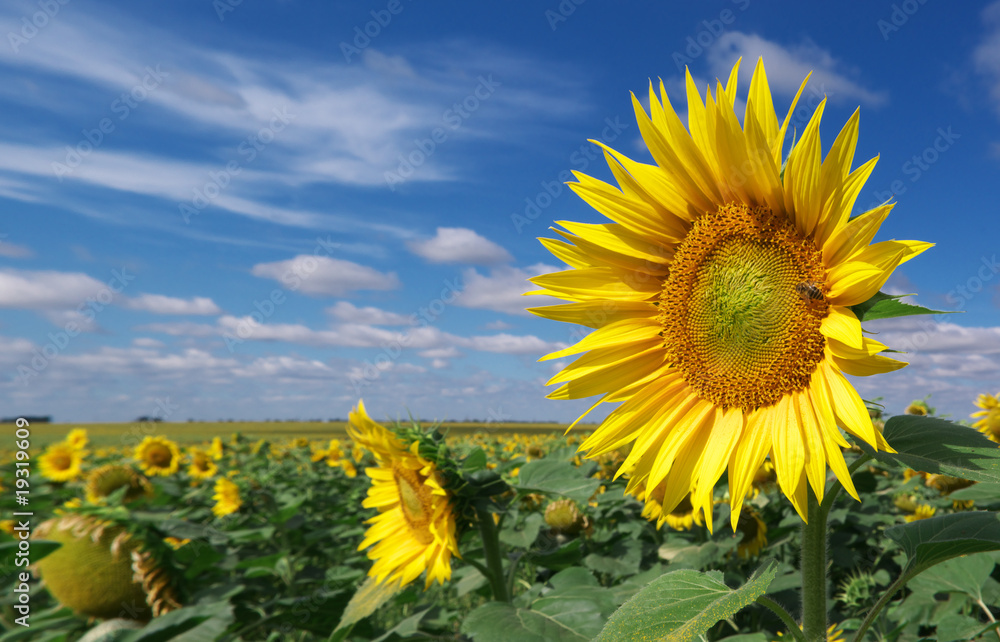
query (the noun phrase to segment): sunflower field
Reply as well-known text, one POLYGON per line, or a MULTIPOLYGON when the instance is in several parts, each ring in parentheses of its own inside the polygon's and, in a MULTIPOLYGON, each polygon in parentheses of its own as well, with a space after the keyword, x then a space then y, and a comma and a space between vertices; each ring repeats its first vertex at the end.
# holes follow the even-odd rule
MULTIPOLYGON (((797 612, 801 585, 797 536, 802 522, 789 502, 783 501, 770 462, 759 468, 735 532, 729 531, 725 484, 714 491, 712 512, 704 516, 687 499, 671 512, 659 514, 626 493, 627 481, 614 475, 628 454, 627 447, 588 461, 577 452, 581 437, 484 432, 459 439, 417 423, 386 428, 371 420, 361 405, 351 416, 352 441, 249 440, 239 435, 182 448, 165 436, 148 437, 134 449, 91 449, 84 430, 75 430, 38 457, 43 483, 31 493, 36 516, 48 516, 33 534, 34 573, 43 581, 32 586, 32 628, 15 627, 13 581, 3 584, 3 640, 541 640, 624 640, 621 621, 645 615, 627 610, 641 592, 705 591, 654 615, 656 620, 696 619, 708 603, 732 611, 707 627, 704 640, 775 640, 789 635, 784 622, 764 607, 735 612, 736 588, 760 581, 762 565, 771 581, 761 595, 797 612)), ((1000 486, 917 470, 890 459, 873 459, 853 473, 863 504, 844 496, 830 510, 831 640, 846 640, 913 555, 905 533, 922 522, 1000 509, 1000 486)), ((984 552, 954 558, 919 576, 873 625, 877 640, 962 640, 989 633, 1000 595, 1000 553, 984 552)), ((0 535, 9 574, 16 545, 9 520, 0 535)), ((885 429, 907 431, 918 416, 891 418, 885 429)), ((984 394, 981 425, 995 420, 993 398, 984 394)), ((926 403, 917 402, 907 411, 934 419, 926 403)), ((13 461, 3 464, 3 479, 12 479, 13 461)), ((866 457, 857 447, 847 457, 866 457)))
MULTIPOLYGON (((554 400, 589 398, 617 405, 596 428, 547 437, 485 430, 464 438, 415 422, 384 425, 373 420, 361 400, 350 413, 345 438, 256 441, 238 436, 182 448, 168 435, 149 435, 128 451, 92 449, 85 431, 75 430, 34 458, 31 538, 17 519, 4 522, 0 546, 7 571, 0 642, 11 640, 469 640, 477 642, 728 640, 742 642, 859 640, 944 642, 1000 638, 1000 400, 983 393, 965 424, 938 417, 926 401, 914 402, 904 415, 883 417, 878 403, 863 400, 848 378, 890 373, 908 365, 861 326, 868 321, 937 313, 880 291, 896 268, 933 247, 919 240, 871 241, 895 204, 888 202, 852 217, 856 200, 877 159, 854 166, 859 112, 846 122, 824 158, 819 133, 824 99, 801 132, 788 129, 800 92, 782 121, 775 111, 762 60, 754 68, 742 121, 736 112, 739 60, 727 80, 701 94, 688 72, 686 127, 662 85, 650 84, 648 102, 633 97, 637 123, 655 164, 640 163, 604 146, 616 186, 577 172, 571 189, 611 223, 561 223, 560 238, 541 241, 568 269, 533 277, 537 292, 566 302, 529 311, 593 330, 576 343, 542 359, 572 358, 549 382, 554 400), (15 572, 30 547, 33 578, 15 572)), ((11 457, 2 467, 5 488, 28 465, 11 457)), ((4 509, 18 515, 13 493, 3 493, 4 509)))

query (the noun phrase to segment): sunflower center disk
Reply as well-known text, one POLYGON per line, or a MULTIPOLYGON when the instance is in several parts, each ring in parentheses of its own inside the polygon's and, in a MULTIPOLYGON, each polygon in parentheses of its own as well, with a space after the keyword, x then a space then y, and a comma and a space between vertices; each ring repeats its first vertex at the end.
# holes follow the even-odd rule
POLYGON ((430 510, 431 502, 430 490, 426 488, 415 471, 398 466, 393 467, 394 476, 398 486, 401 510, 413 534, 420 543, 425 545, 431 543, 434 538, 429 529, 431 518, 430 510))
POLYGON ((150 452, 149 459, 152 464, 158 467, 168 467, 171 461, 172 455, 170 451, 164 448, 159 448, 150 452))
POLYGON ((803 284, 816 293, 822 293, 823 267, 821 255, 811 240, 802 237, 784 217, 775 216, 766 208, 750 208, 741 204, 730 204, 700 218, 676 251, 670 274, 664 282, 659 302, 663 341, 674 365, 683 372, 688 383, 704 398, 722 407, 739 407, 748 412, 777 402, 784 394, 807 387, 814 369, 823 357, 825 341, 819 327, 829 308, 822 296, 802 296, 803 284))

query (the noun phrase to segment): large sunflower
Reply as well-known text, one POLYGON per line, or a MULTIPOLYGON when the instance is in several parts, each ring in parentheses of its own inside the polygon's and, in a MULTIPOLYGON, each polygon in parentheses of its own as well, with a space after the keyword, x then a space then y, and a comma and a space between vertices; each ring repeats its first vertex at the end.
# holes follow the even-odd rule
POLYGON ((568 231, 555 230, 567 241, 541 239, 556 256, 574 269, 531 278, 541 289, 530 293, 557 296, 571 303, 530 310, 541 316, 596 328, 576 345, 546 356, 548 360, 586 352, 548 382, 563 384, 548 397, 568 400, 600 394, 602 402, 623 402, 581 446, 593 457, 631 443, 634 447, 618 472, 629 476, 628 492, 670 513, 689 492, 693 506, 711 515, 713 487, 727 468, 734 529, 754 475, 769 454, 780 486, 805 521, 808 486, 822 499, 828 464, 852 496, 857 497, 840 448, 849 447, 838 426, 877 449, 890 448, 872 423, 865 405, 843 374, 867 375, 895 370, 907 364, 879 354, 886 346, 862 334, 861 323, 849 307, 871 299, 898 265, 931 246, 914 240, 868 244, 893 206, 889 202, 850 220, 850 212, 877 158, 852 171, 859 115, 856 110, 822 162, 819 129, 824 99, 782 164, 785 136, 801 87, 782 123, 776 117, 763 65, 759 62, 752 78, 742 126, 734 111, 739 62, 726 84, 701 96, 687 73, 688 131, 675 113, 661 81, 658 95, 650 84, 650 114, 632 97, 642 137, 657 164, 642 164, 604 146, 606 158, 620 189, 580 173, 570 188, 613 222, 604 224, 559 223, 568 231))
POLYGON ((445 487, 445 479, 433 462, 418 454, 419 441, 415 441, 408 445, 390 431, 376 423, 367 414, 361 401, 351 412, 347 430, 353 441, 372 452, 378 466, 365 469, 372 482, 363 504, 364 508, 377 508, 379 513, 366 522, 371 525, 357 550, 373 547, 367 554, 375 562, 368 574, 381 583, 395 583, 405 586, 426 570, 425 591, 435 580, 442 584, 451 578, 451 555, 459 556, 455 534, 456 528, 451 494, 445 487))

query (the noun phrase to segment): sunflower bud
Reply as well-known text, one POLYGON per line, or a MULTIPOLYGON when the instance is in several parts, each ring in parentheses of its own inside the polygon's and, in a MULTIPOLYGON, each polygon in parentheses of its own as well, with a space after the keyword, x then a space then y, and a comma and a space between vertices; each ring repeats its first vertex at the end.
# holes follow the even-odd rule
POLYGON ((545 521, 547 525, 560 534, 575 535, 589 527, 589 519, 580 512, 575 502, 570 499, 562 499, 550 503, 545 510, 545 521))

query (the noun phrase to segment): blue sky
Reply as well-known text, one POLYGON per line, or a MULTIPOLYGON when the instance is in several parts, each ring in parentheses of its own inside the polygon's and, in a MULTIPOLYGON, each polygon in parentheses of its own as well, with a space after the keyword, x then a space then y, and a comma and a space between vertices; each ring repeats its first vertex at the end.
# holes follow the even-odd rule
POLYGON ((597 138, 636 158, 648 161, 631 109, 629 92, 644 93, 650 78, 662 78, 680 110, 684 64, 703 88, 743 56, 743 96, 756 59, 762 55, 781 115, 807 71, 814 72, 792 121, 800 130, 823 95, 829 98, 821 132, 827 147, 856 107, 862 108, 857 163, 881 155, 860 200, 858 212, 895 194, 898 204, 876 239, 924 239, 938 246, 901 268, 885 288, 954 314, 869 324, 885 344, 907 350, 910 368, 855 383, 866 398, 883 396, 890 413, 927 394, 940 411, 967 418, 977 393, 1000 390, 1000 222, 1000 3, 809 3, 744 0, 691 3, 544 1, 538 3, 217 1, 142 3, 39 0, 0 3, 0 106, 0 415, 52 414, 58 422, 121 421, 156 413, 170 420, 344 417, 360 396, 376 418, 413 413, 426 419, 573 420, 590 402, 546 401, 544 383, 562 364, 536 359, 581 337, 575 327, 532 317, 523 307, 551 302, 521 296, 529 276, 561 267, 537 240, 555 220, 601 222, 602 218, 561 184, 573 169, 609 180, 610 173, 586 139, 597 138))

